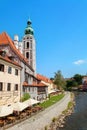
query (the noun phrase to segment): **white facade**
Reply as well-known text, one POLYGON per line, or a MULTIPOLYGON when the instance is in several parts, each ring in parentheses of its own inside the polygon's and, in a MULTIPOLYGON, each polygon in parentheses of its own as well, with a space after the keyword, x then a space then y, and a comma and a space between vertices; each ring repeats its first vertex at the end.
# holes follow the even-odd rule
POLYGON ((20 73, 21 67, 19 67, 2 59, 0 57, 0 105, 7 104, 13 104, 11 103, 16 102, 20 100, 20 73))
POLYGON ((46 82, 42 80, 41 82, 48 86, 48 93, 55 88, 53 88, 53 83, 46 82))

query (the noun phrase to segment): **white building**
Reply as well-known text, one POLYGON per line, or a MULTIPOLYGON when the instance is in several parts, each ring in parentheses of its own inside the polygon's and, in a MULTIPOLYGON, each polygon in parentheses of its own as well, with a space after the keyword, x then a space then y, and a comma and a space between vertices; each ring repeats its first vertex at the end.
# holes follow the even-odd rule
POLYGON ((20 80, 20 76, 21 66, 17 63, 13 61, 10 60, 9 57, 5 56, 5 54, 3 55, 4 52, 2 51, 0 51, 0 105, 8 104, 12 104, 14 102, 18 102, 20 99, 20 86, 21 86, 20 82, 21 84, 20 80))
MULTIPOLYGON (((11 38, 10 38, 6 32, 4 32, 1 34, 0 35, 0 50, 4 51, 9 58, 10 58, 12 62, 13 61, 20 65, 22 69, 21 68, 20 75, 20 97, 22 97, 24 93, 28 92, 32 98, 39 99, 39 100, 47 97, 47 85, 44 84, 44 85, 40 83, 40 79, 38 83, 38 79, 36 77, 36 46, 34 36, 34 32, 31 26, 31 21, 29 20, 28 19, 27 26, 25 29, 25 33, 23 38, 22 41, 19 41, 19 37, 16 35, 15 34, 14 40, 13 42, 11 38), (34 89, 35 91, 31 91, 34 89), (37 92, 34 92, 36 91, 37 89, 37 92), (42 97, 41 95, 42 93, 42 97)), ((13 82, 13 74, 11 78, 9 78, 10 81, 8 82, 13 82)), ((0 82, 2 82, 2 79, 0 79, 0 82)), ((15 79, 14 82, 16 83, 15 79)))

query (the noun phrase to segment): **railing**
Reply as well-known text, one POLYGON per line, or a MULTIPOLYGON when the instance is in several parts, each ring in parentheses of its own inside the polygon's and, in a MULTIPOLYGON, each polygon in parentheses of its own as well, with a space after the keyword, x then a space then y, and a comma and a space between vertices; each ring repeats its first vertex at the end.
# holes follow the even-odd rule
POLYGON ((44 90, 43 92, 41 91, 42 92, 38 91, 38 95, 42 94, 46 94, 46 92, 44 90))

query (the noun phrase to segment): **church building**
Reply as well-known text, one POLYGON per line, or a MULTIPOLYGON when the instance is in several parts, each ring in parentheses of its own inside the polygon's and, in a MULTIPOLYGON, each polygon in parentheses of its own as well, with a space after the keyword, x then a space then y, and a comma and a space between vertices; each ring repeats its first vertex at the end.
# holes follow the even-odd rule
MULTIPOLYGON (((5 72, 5 70, 7 71, 7 77, 9 77, 9 80, 6 80, 6 78, 3 79, 3 82, 0 78, 0 83, 2 87, 1 86, 0 93, 7 92, 7 87, 8 83, 10 84, 10 88, 9 91, 12 92, 13 90, 13 95, 10 94, 6 95, 4 93, 4 103, 5 101, 5 97, 12 98, 13 100, 10 101, 15 102, 14 97, 13 99, 14 91, 14 86, 16 83, 16 82, 14 83, 18 78, 17 76, 13 77, 16 79, 14 81, 11 77, 10 79, 12 73, 8 73, 8 71, 7 70, 10 66, 11 69, 13 63, 14 68, 13 66, 13 68, 18 70, 20 75, 19 75, 18 85, 18 89, 16 90, 20 91, 18 95, 20 98, 15 98, 17 99, 16 102, 21 100, 19 99, 25 94, 23 93, 29 93, 31 97, 31 98, 39 100, 41 100, 47 97, 48 95, 48 86, 43 83, 41 83, 41 80, 37 79, 36 74, 36 45, 34 35, 34 31, 31 25, 32 25, 32 23, 29 19, 27 22, 27 27, 25 29, 23 39, 20 41, 19 42, 19 38, 16 34, 14 37, 14 41, 12 40, 6 32, 1 33, 0 36, 0 56, 4 58, 1 59, 6 61, 4 63, 8 64, 7 63, 6 59, 11 62, 12 64, 11 64, 7 65, 7 69, 6 68, 4 71, 3 69, 3 75, 5 72), (20 93, 20 96, 19 95, 20 93)), ((2 71, 0 71, 0 76, 1 78, 2 71)), ((7 100, 6 104, 8 102, 7 100)), ((0 100, 2 100, 1 98, 0 100)))

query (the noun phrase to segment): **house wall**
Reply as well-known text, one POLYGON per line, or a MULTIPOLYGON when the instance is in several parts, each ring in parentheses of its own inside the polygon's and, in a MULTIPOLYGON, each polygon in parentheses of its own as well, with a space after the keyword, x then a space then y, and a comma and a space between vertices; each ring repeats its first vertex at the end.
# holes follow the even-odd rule
POLYGON ((42 80, 41 81, 41 82, 48 86, 47 91, 48 94, 53 88, 53 84, 52 83, 48 83, 42 80))
MULTIPOLYGON (((19 64, 20 64, 22 68, 20 72, 20 89, 21 93, 20 96, 22 97, 24 93, 23 90, 23 83, 25 80, 25 72, 29 74, 30 74, 28 78, 28 84, 32 84, 33 83, 33 79, 31 75, 34 75, 34 72, 29 68, 30 67, 25 64, 27 63, 25 63, 19 59, 19 57, 15 54, 17 53, 14 53, 9 45, 5 46, 1 45, 3 46, 0 46, 1 51, 2 50, 5 50, 7 55, 9 56, 13 56, 14 57, 14 61, 15 61, 19 64)), ((11 77, 12 81, 12 82, 16 83, 15 78, 14 80, 14 75, 13 74, 8 77, 11 77)), ((4 74, 3 75, 4 77, 4 74)), ((8 80, 9 82, 9 79, 8 80)))
POLYGON ((29 93, 29 94, 32 99, 36 99, 37 101, 37 87, 24 87, 24 91, 26 92, 23 93, 27 92, 25 93, 29 93))
POLYGON ((17 66, 7 62, 1 59, 0 60, 0 64, 3 64, 4 66, 4 72, 0 71, 0 82, 3 83, 3 91, 0 91, 0 105, 6 104, 10 104, 14 102, 16 102, 20 100, 20 72, 21 68, 17 66), (11 85, 11 90, 9 91, 7 91, 7 86, 9 82, 11 85), (10 74, 8 73, 8 69, 9 65, 12 69, 12 73, 10 74), (15 90, 15 84, 18 84, 18 90, 15 90), (15 69, 19 70, 18 71, 18 75, 15 75, 15 69))
POLYGON ((45 92, 44 93, 42 92, 38 93, 37 91, 37 100, 41 101, 42 100, 46 99, 48 96, 48 87, 45 87, 45 92))
MULTIPOLYGON (((24 87, 24 91, 27 93, 29 93, 30 97, 33 99, 39 100, 40 101, 47 98, 48 96, 48 87, 44 87, 45 91, 44 92, 42 91, 38 92, 38 87, 24 87)), ((42 86, 41 87, 42 89, 42 86)))

